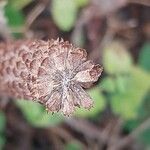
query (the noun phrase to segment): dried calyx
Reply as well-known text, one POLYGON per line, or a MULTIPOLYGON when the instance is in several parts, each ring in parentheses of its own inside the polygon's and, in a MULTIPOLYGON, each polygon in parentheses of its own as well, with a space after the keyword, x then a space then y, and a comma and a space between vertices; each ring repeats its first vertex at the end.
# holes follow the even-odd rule
POLYGON ((87 61, 87 52, 83 49, 77 48, 73 46, 68 41, 64 42, 63 40, 56 39, 58 40, 41 41, 43 40, 28 41, 30 40, 2 43, 0 45, 0 93, 16 98, 22 98, 36 101, 46 106, 47 112, 56 112, 61 111, 65 115, 71 115, 75 110, 75 106, 79 107, 81 106, 87 109, 89 109, 93 106, 93 102, 87 93, 82 89, 90 86, 93 82, 97 81, 100 75, 101 75, 102 69, 99 65, 95 65, 92 61, 87 61))

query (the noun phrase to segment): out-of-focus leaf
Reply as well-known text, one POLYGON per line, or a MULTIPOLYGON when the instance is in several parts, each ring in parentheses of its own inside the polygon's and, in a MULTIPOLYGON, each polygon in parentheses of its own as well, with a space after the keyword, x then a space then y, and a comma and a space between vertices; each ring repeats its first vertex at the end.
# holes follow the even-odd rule
POLYGON ((149 91, 147 95, 145 96, 144 101, 140 108, 140 111, 139 116, 142 118, 146 118, 150 116, 150 88, 149 91))
POLYGON ((139 140, 143 142, 145 144, 150 146, 150 125, 149 128, 143 131, 139 136, 139 140))
POLYGON ((75 141, 71 141, 73 142, 68 143, 64 149, 67 150, 82 150, 82 145, 79 143, 75 141))
POLYGON ((89 3, 89 0, 73 0, 75 1, 77 6, 79 7, 83 7, 89 3))
POLYGON ((1 133, 3 132, 5 128, 6 122, 4 114, 0 111, 0 150, 4 148, 3 147, 4 145, 6 140, 3 134, 1 133))
POLYGON ((74 0, 52 0, 52 15, 53 19, 58 27, 62 30, 65 31, 69 31, 74 25, 76 18, 78 9, 74 0))
MULTIPOLYGON (((10 5, 7 5, 5 8, 5 15, 7 18, 8 22, 8 26, 12 29, 16 29, 16 30, 23 27, 25 18, 24 17, 24 16, 21 10, 18 10, 14 8, 10 5)), ((17 38, 19 38, 23 35, 20 33, 16 33, 12 31, 14 37, 17 38)))
POLYGON ((4 146, 6 141, 5 137, 4 137, 0 135, 0 150, 2 150, 4 146))
POLYGON ((118 74, 123 73, 121 74, 127 73, 129 72, 132 65, 132 59, 130 55, 127 51, 126 49, 121 42, 120 42, 115 41, 111 43, 106 46, 105 47, 103 50, 103 64, 106 72, 110 74, 118 74))
POLYGON ((114 79, 110 77, 106 77, 101 81, 100 85, 100 89, 103 91, 105 91, 109 93, 114 93, 116 91, 116 87, 114 79))
POLYGON ((63 117, 61 115, 57 114, 48 114, 43 107, 43 106, 37 103, 31 101, 23 100, 19 100, 16 102, 19 107, 20 107, 23 113, 26 118, 32 125, 40 127, 43 127, 51 125, 52 126, 57 124, 63 121, 63 117))
POLYGON ((75 34, 73 34, 73 35, 71 39, 71 40, 76 46, 83 47, 85 42, 85 38, 84 34, 82 30, 78 30, 78 32, 77 30, 75 34))
POLYGON ((148 93, 144 99, 144 102, 143 102, 141 106, 140 104, 140 108, 138 112, 138 117, 135 119, 127 120, 124 125, 125 131, 126 129, 129 133, 130 132, 136 128, 141 124, 142 124, 143 121, 149 118, 150 114, 150 100, 149 102, 150 98, 150 94, 148 91, 148 93))
POLYGON ((124 125, 124 129, 129 132, 133 131, 134 129, 138 127, 141 123, 138 119, 133 119, 125 121, 124 125))
POLYGON ((5 116, 0 110, 0 132, 4 130, 5 129, 6 119, 5 121, 5 116))
POLYGON ((9 26, 14 27, 15 27, 18 26, 16 27, 23 25, 24 23, 24 17, 22 12, 13 8, 11 5, 7 5, 5 8, 5 16, 7 17, 9 26))
POLYGON ((105 77, 100 84, 100 88, 101 90, 109 93, 112 94, 116 92, 118 93, 122 93, 126 92, 127 85, 128 79, 128 77, 124 75, 125 76, 121 75, 119 75, 115 77, 112 77, 108 76, 110 77, 105 77))
POLYGON ((31 2, 33 0, 8 0, 9 5, 10 5, 15 9, 21 10, 23 8, 31 2))
MULTIPOLYGON (((144 100, 144 101, 143 105, 141 105, 139 114, 138 115, 139 120, 143 120, 139 123, 141 124, 143 121, 148 119, 150 115, 150 93, 149 91, 144 100)), ((150 139, 150 121, 149 124, 148 128, 143 131, 138 137, 139 141, 143 143, 145 144, 143 145, 147 145, 145 146, 150 148, 150 141, 149 143, 150 139)))
POLYGON ((117 93, 112 96, 111 105, 114 112, 122 116, 123 118, 128 119, 133 119, 137 117, 140 105, 142 105, 142 103, 144 99, 144 97, 147 93, 150 87, 150 78, 149 74, 145 72, 139 68, 135 67, 132 68, 131 76, 128 83, 128 88, 126 88, 126 92, 124 93, 117 93))
POLYGON ((127 87, 128 81, 129 81, 127 76, 123 75, 125 76, 119 75, 116 77, 115 83, 116 81, 116 86, 117 92, 121 93, 125 93, 127 88, 129 87, 127 87))
MULTIPOLYGON (((136 138, 138 139, 140 143, 143 143, 146 147, 150 146, 150 141, 149 143, 150 139, 150 125, 146 127, 136 138)), ((126 121, 124 127, 126 131, 131 132, 135 130, 135 128, 137 128, 145 121, 141 120, 143 121, 136 119, 134 120, 130 120, 126 121)))
POLYGON ((83 108, 79 108, 78 110, 78 107, 76 113, 75 111, 75 116, 82 117, 92 117, 94 116, 100 112, 105 108, 105 103, 106 105, 104 97, 100 91, 98 87, 96 87, 88 91, 89 94, 94 101, 94 107, 90 109, 90 111, 86 110, 83 108))
POLYGON ((145 43, 141 50, 140 54, 139 55, 139 65, 144 69, 150 71, 150 43, 145 43))

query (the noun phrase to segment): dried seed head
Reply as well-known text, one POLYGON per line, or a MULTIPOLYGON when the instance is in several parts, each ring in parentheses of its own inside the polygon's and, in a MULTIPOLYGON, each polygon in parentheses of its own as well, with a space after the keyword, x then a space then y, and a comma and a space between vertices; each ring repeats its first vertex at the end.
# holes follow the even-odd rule
POLYGON ((4 44, 0 45, 0 59, 0 92, 9 96, 20 98, 26 98, 30 100, 34 100, 45 105, 48 112, 56 112, 61 111, 65 115, 71 115, 75 110, 75 106, 79 107, 81 106, 87 109, 89 109, 93 106, 93 102, 86 92, 84 91, 82 87, 86 87, 90 85, 94 82, 98 80, 99 76, 101 75, 102 69, 99 65, 95 65, 92 61, 86 61, 87 54, 85 50, 80 48, 73 47, 68 41, 64 42, 61 38, 61 40, 57 39, 58 40, 51 40, 46 42, 41 40, 31 41, 18 41, 14 43, 7 43, 4 50, 4 44))

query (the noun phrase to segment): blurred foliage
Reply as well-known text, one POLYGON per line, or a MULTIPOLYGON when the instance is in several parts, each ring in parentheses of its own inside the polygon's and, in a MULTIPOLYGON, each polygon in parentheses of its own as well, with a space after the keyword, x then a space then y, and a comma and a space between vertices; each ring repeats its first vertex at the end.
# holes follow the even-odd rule
POLYGON ((51 13, 52 11, 52 16, 56 24, 61 30, 65 31, 69 31, 74 25, 77 15, 77 9, 78 9, 74 0, 53 0, 52 3, 52 8, 51 13))
POLYGON ((126 89, 128 85, 129 81, 129 79, 130 77, 126 75, 119 75, 115 76, 107 76, 103 78, 99 86, 102 92, 106 93, 106 95, 107 95, 105 99, 113 99, 111 98, 115 95, 124 94, 126 93, 126 89))
POLYGON ((18 26, 16 27, 23 25, 24 23, 24 18, 23 13, 19 10, 18 10, 13 7, 11 6, 13 5, 6 5, 5 10, 5 14, 7 18, 8 22, 8 23, 11 27, 15 27, 18 26))
POLYGON ((31 101, 23 100, 20 100, 16 101, 16 103, 21 109, 25 117, 28 121, 30 123, 34 126, 39 127, 45 127, 50 125, 53 126, 63 121, 63 116, 62 116, 59 114, 55 114, 51 115, 45 111, 45 108, 41 105, 37 103, 31 101))
POLYGON ((146 42, 148 43, 145 43, 140 52, 139 57, 139 65, 144 69, 148 71, 150 71, 150 43, 146 42))
POLYGON ((112 42, 103 49, 103 60, 104 68, 107 74, 108 74, 107 77, 103 78, 102 82, 100 85, 101 90, 106 92, 109 96, 110 102, 113 112, 120 115, 125 119, 133 119, 137 117, 138 117, 138 113, 139 109, 142 104, 145 95, 146 95, 150 88, 150 75, 146 72, 133 64, 132 63, 133 61, 131 56, 127 51, 121 42, 115 41, 112 42))
MULTIPOLYGON (((140 105, 140 107, 138 111, 138 117, 134 119, 127 120, 124 125, 124 127, 129 133, 131 132, 141 124, 142 124, 142 122, 148 118, 149 118, 150 114, 150 92, 148 92, 148 93, 145 97, 143 101, 142 105, 140 105)), ((150 148, 150 142, 149 144, 150 134, 150 125, 148 128, 137 137, 140 143, 142 141, 145 145, 145 146, 150 148)))
POLYGON ((115 113, 119 114, 125 119, 129 119, 133 118, 138 117, 138 112, 140 105, 141 105, 144 98, 144 97, 148 91, 150 87, 150 77, 147 73, 143 71, 139 68, 135 67, 133 67, 131 73, 131 74, 127 82, 129 83, 123 88, 125 89, 123 93, 119 92, 116 92, 113 96, 112 94, 111 104, 112 108, 115 113), (146 81, 148 82, 145 82, 146 81))
POLYGON ((78 7, 82 7, 86 6, 89 2, 89 0, 74 0, 76 4, 78 7))
POLYGON ((69 31, 74 27, 77 16, 77 15, 79 8, 84 6, 88 4, 89 0, 60 0, 62 1, 58 0, 52 0, 52 6, 51 10, 53 19, 57 26, 63 31, 69 31))
POLYGON ((126 82, 124 85, 125 79, 125 78, 121 76, 117 76, 116 79, 114 77, 108 76, 104 78, 103 78, 100 84, 100 87, 103 92, 111 93, 112 94, 116 92, 117 92, 117 90, 121 92, 124 92, 125 90, 125 86, 126 82))
POLYGON ((132 63, 132 59, 131 57, 124 46, 123 43, 122 43, 118 41, 114 41, 114 42, 107 44, 108 45, 104 47, 103 54, 103 63, 105 71, 109 74, 113 74, 128 73, 130 70, 132 63))
MULTIPOLYGON (((103 61, 104 69, 107 74, 102 80, 100 84, 100 89, 105 93, 105 99, 108 99, 111 105, 112 111, 116 114, 123 118, 125 122, 124 126, 125 130, 129 131, 129 133, 141 124, 144 120, 150 116, 150 93, 150 79, 150 74, 146 71, 150 71, 150 63, 149 59, 150 53, 150 45, 149 43, 145 43, 142 48, 140 52, 139 57, 138 64, 134 64, 131 62, 133 62, 132 58, 130 54, 126 49, 120 41, 118 44, 118 41, 113 41, 113 42, 106 46, 103 50, 103 61)), ((145 147, 149 148, 150 144, 149 145, 150 135, 150 126, 149 128, 145 130, 137 137, 140 141, 141 142, 145 143, 145 147)))
POLYGON ((4 148, 3 147, 5 143, 6 139, 4 133, 6 122, 5 116, 0 110, 0 150, 4 148))
POLYGON ((150 125, 149 128, 143 131, 142 134, 140 134, 138 138, 140 139, 138 140, 145 144, 149 146, 146 146, 150 148, 150 125))
POLYGON ((25 22, 25 18, 22 11, 23 10, 17 9, 12 5, 8 3, 7 4, 5 8, 5 15, 7 19, 7 21, 12 33, 14 34, 12 35, 16 38, 20 38, 22 35, 21 33, 17 32, 18 28, 19 29, 23 27, 25 22), (17 30, 15 31, 12 30, 17 30))
POLYGON ((14 9, 21 10, 22 9, 31 2, 33 1, 31 0, 8 0, 8 5, 13 7, 14 9))
POLYGON ((65 146, 64 150, 82 150, 82 146, 79 142, 73 141, 69 142, 71 143, 66 144, 66 148, 65 146))

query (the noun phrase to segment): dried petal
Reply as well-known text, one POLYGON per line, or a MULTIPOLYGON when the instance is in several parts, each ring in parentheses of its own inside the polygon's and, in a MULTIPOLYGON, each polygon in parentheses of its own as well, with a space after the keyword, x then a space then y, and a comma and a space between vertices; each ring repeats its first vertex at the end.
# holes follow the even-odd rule
POLYGON ((52 92, 52 94, 50 94, 50 97, 46 103, 47 112, 48 111, 55 112, 60 110, 61 104, 62 99, 61 101, 62 97, 62 96, 60 91, 55 90, 55 91, 52 92))
POLYGON ((71 47, 71 48, 68 54, 68 67, 71 69, 73 69, 77 67, 87 59, 86 56, 87 58, 87 54, 85 50, 84 49, 76 48, 71 47))
POLYGON ((97 81, 100 75, 101 75, 102 69, 99 65, 93 65, 92 68, 90 68, 86 70, 78 72, 74 78, 75 80, 82 83, 93 82, 97 81))
POLYGON ((83 88, 78 85, 75 85, 74 88, 76 92, 75 95, 76 93, 76 98, 78 98, 80 100, 81 106, 87 109, 91 109, 89 108, 93 107, 94 102, 93 101, 89 95, 82 89, 83 88))
POLYGON ((68 116, 74 112, 75 110, 74 99, 72 91, 69 89, 68 89, 63 92, 62 103, 62 111, 64 115, 68 116))

